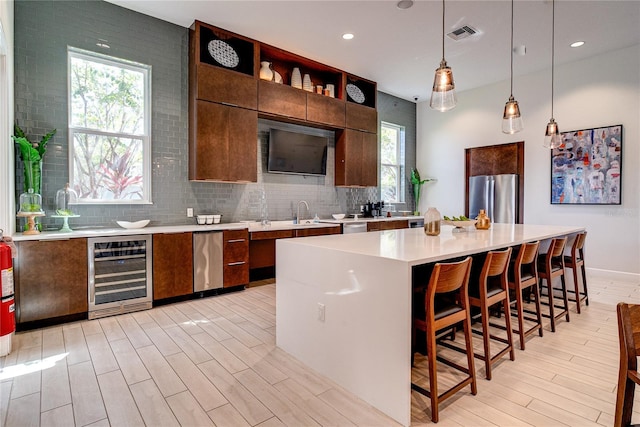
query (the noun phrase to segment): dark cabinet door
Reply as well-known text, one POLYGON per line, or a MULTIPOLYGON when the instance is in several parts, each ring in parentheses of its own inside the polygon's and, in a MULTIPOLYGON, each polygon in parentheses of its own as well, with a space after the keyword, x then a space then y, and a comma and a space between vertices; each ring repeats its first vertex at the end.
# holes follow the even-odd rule
POLYGON ((346 128, 363 131, 376 134, 378 130, 377 113, 377 109, 351 103, 346 103, 346 128))
POLYGON ((324 235, 341 234, 341 228, 339 225, 334 227, 309 228, 297 229, 295 231, 295 237, 321 236, 324 235))
POLYGON ((173 297, 187 295, 193 293, 193 251, 192 232, 185 233, 159 234, 153 234, 153 299, 156 300, 173 297))
POLYGON ((220 103, 255 110, 257 109, 257 81, 253 77, 216 67, 204 64, 196 64, 197 80, 197 85, 196 98, 202 100, 220 103))
POLYGON ((262 80, 259 81, 258 100, 258 109, 260 112, 302 120, 306 120, 306 106, 307 92, 302 90, 285 85, 262 80))
POLYGON ((341 186, 354 186, 358 187, 367 186, 377 186, 377 135, 350 129, 346 129, 339 134, 336 144, 335 167, 335 184, 341 186))
POLYGON ((309 93, 307 95, 307 121, 323 124, 339 128, 344 128, 345 124, 345 102, 341 100, 317 94, 309 93))
POLYGON ((87 240, 82 238, 77 239, 28 241, 17 242, 19 256, 16 260, 15 271, 15 283, 17 308, 16 312, 17 322, 22 323, 88 312, 88 267, 87 240))
POLYGON ((223 286, 226 287, 249 284, 249 234, 247 229, 243 230, 227 230, 223 232, 224 245, 223 254, 223 286))
POLYGON ((190 160, 189 175, 191 180, 238 181, 256 182, 257 178, 257 112, 245 109, 205 101, 197 100, 195 104, 196 114, 195 132, 190 141, 190 160))

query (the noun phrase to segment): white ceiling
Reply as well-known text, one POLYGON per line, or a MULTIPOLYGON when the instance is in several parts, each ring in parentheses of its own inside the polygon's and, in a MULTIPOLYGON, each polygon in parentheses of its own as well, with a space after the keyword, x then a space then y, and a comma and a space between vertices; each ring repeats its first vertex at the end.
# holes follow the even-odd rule
MULTIPOLYGON (((196 19, 281 48, 377 82, 379 90, 409 100, 426 100, 430 95, 434 72, 442 56, 442 2, 435 0, 417 0, 410 9, 401 10, 396 7, 396 0, 328 1, 298 0, 294 1, 140 0, 106 0, 112 3, 186 27, 190 26, 196 19), (356 37, 346 42, 340 36, 349 31, 356 37)), ((458 42, 445 38, 445 58, 453 70, 458 92, 509 78, 510 26, 510 0, 446 0, 446 32, 467 24, 479 32, 473 37, 458 42)), ((608 51, 640 44, 640 0, 556 0, 556 64, 573 61, 608 51), (568 44, 577 40, 586 41, 582 48, 570 48, 568 44)), ((526 45, 526 56, 514 55, 514 72, 516 76, 551 67, 551 0, 516 0, 514 10, 515 19, 514 46, 526 45)), ((514 80, 514 94, 517 98, 517 79, 514 80)))

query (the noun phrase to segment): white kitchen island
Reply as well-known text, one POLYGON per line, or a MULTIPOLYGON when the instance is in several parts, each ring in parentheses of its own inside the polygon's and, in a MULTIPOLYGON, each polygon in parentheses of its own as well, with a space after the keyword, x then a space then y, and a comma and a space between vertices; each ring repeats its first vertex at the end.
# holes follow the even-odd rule
POLYGON ((405 426, 409 426, 411 418, 411 345, 412 267, 521 244, 527 242, 583 232, 584 227, 493 224, 490 230, 467 229, 464 233, 452 233, 452 227, 444 226, 440 236, 427 236, 420 228, 278 240, 276 254, 276 327, 277 345, 313 369, 331 379, 405 426))

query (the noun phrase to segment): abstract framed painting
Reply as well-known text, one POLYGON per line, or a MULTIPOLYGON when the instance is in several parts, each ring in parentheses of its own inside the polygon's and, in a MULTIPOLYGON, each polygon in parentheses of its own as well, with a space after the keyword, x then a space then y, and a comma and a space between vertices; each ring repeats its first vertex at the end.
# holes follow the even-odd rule
POLYGON ((623 125, 618 125, 613 126, 562 132, 562 145, 558 148, 551 150, 551 204, 617 205, 621 204, 623 125))

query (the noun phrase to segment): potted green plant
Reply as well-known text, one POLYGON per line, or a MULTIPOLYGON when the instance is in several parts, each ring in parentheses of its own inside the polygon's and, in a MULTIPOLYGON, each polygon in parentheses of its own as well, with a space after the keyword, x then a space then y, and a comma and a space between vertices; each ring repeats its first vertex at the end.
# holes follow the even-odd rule
POLYGON ((41 194, 42 166, 42 162, 48 142, 55 134, 57 130, 55 129, 43 136, 40 142, 30 142, 22 129, 16 123, 14 133, 16 134, 11 137, 18 145, 21 159, 24 166, 24 192, 28 192, 31 188, 34 193, 41 194))
POLYGON ((421 179, 419 171, 415 168, 412 168, 411 175, 411 182, 413 186, 414 197, 415 201, 415 206, 414 215, 421 215, 418 209, 421 192, 421 188, 423 184, 427 182, 433 181, 436 179, 421 179))

